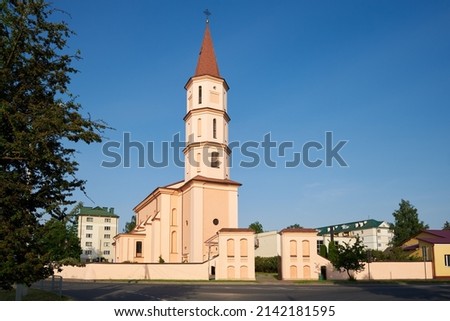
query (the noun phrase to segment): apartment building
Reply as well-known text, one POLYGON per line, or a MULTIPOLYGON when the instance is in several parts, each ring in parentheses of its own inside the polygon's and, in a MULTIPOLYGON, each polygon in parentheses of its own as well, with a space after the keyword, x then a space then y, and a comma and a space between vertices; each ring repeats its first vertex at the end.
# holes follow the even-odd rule
POLYGON ((359 236, 363 243, 368 249, 384 251, 389 245, 393 237, 394 232, 391 226, 388 222, 371 219, 363 220, 326 226, 317 228, 319 237, 318 242, 318 251, 321 244, 328 245, 331 239, 331 234, 333 234, 334 241, 340 243, 345 242, 349 242, 357 236, 359 236))
POLYGON ((114 213, 114 208, 102 207, 82 207, 78 216, 78 236, 81 243, 81 247, 83 251, 80 258, 82 262, 114 262, 115 252, 114 254, 113 237, 118 234, 119 216, 114 213))

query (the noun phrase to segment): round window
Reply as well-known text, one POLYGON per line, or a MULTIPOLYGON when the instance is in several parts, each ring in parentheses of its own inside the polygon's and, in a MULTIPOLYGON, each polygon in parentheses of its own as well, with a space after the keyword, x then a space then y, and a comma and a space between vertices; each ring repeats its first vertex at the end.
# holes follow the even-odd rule
POLYGON ((217 218, 213 220, 213 224, 216 225, 220 224, 219 223, 219 221, 217 218))

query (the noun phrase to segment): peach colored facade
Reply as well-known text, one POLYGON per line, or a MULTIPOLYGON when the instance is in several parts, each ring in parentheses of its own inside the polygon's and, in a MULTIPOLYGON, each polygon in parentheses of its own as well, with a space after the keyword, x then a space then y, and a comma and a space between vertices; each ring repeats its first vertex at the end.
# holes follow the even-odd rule
MULTIPOLYGON (((281 231, 281 278, 284 280, 318 280, 320 277, 333 280, 346 279, 349 277, 346 272, 336 271, 329 260, 318 255, 316 245, 317 236, 317 231, 313 229, 287 229, 281 231)), ((354 277, 358 279, 388 280, 393 279, 399 280, 404 279, 433 279, 433 267, 431 262, 375 262, 373 263, 366 263, 364 270, 358 273, 353 273, 354 277)))
POLYGON ((319 259, 319 255, 317 253, 317 231, 314 229, 285 229, 280 232, 281 236, 281 275, 283 280, 292 280, 303 279, 305 280, 318 279, 318 275, 316 269, 316 263, 319 259))
POLYGON ((254 245, 255 244, 254 231, 249 229, 235 229, 227 228, 219 231, 218 236, 218 242, 219 254, 216 260, 216 280, 255 280, 255 268, 254 245))
POLYGON ((129 264, 109 264, 91 263, 84 267, 68 266, 64 266, 62 272, 55 272, 55 275, 59 275, 66 279, 93 280, 208 280, 208 263, 198 264, 160 264, 156 263, 150 264, 139 263, 129 264))
POLYGON ((130 233, 120 234, 115 237, 116 255, 116 262, 158 263, 162 260, 168 263, 202 263, 212 256, 206 241, 217 233, 223 227, 237 227, 237 189, 240 184, 227 180, 218 180, 201 177, 196 177, 180 186, 172 185, 157 189, 135 207, 137 227, 130 233))
MULTIPOLYGON (((431 279, 433 278, 432 267, 432 262, 374 262, 372 263, 366 263, 364 270, 357 273, 352 273, 356 280, 416 280, 431 279)), ((323 266, 326 268, 326 278, 332 280, 341 280, 348 279, 347 273, 345 272, 336 271, 331 264, 329 260, 319 256, 319 257, 315 271, 318 279, 321 272, 320 268, 323 266)))
POLYGON ((115 239, 116 255, 115 262, 163 263, 173 263, 196 264, 208 262, 209 272, 212 276, 217 271, 225 271, 218 265, 229 260, 222 261, 221 244, 215 238, 220 239, 220 230, 228 229, 228 237, 233 238, 229 229, 234 229, 237 244, 244 238, 249 246, 246 257, 235 258, 235 265, 240 268, 235 274, 219 275, 221 279, 232 278, 254 279, 254 270, 253 253, 249 253, 253 246, 253 235, 242 235, 247 233, 237 229, 238 221, 238 189, 241 184, 230 179, 229 159, 231 151, 228 145, 228 127, 230 120, 227 110, 227 97, 228 85, 219 73, 208 24, 207 23, 195 74, 186 82, 186 109, 185 122, 186 146, 183 151, 185 157, 184 180, 173 184, 157 188, 134 208, 137 226, 133 231, 116 235, 115 239))

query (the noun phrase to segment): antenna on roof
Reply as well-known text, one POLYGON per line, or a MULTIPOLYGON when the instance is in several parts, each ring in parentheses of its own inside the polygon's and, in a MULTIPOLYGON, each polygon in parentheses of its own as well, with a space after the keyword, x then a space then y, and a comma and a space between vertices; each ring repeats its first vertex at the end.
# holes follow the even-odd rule
POLYGON ((206 9, 202 12, 205 14, 206 18, 206 23, 209 23, 209 17, 211 14, 211 12, 207 9, 206 9))

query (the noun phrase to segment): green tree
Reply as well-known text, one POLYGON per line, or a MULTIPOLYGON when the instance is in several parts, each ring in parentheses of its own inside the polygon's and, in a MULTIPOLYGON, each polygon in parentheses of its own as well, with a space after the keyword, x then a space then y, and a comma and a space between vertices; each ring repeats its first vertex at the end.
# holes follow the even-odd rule
POLYGON ((399 209, 394 212, 393 215, 395 220, 394 225, 394 234, 392 244, 395 247, 399 246, 403 243, 417 234, 423 230, 427 229, 428 225, 424 224, 424 222, 419 220, 418 213, 417 209, 406 200, 402 199, 399 205, 399 209))
POLYGON ((76 177, 78 165, 74 158, 75 152, 74 145, 78 142, 90 143, 102 141, 101 133, 107 128, 103 122, 95 121, 81 114, 81 106, 75 101, 75 97, 68 89, 72 75, 78 71, 71 65, 73 60, 79 59, 79 53, 70 54, 65 51, 68 39, 73 33, 65 22, 60 20, 62 13, 52 7, 43 0, 0 0, 0 258, 0 287, 8 289, 15 283, 24 283, 28 285, 54 273, 49 254, 45 253, 41 245, 39 219, 44 213, 48 213, 53 217, 60 219, 65 215, 63 208, 76 202, 69 200, 76 189, 84 190, 85 181, 76 177))
POLYGON ((253 230, 256 233, 260 233, 264 232, 262 224, 258 221, 256 221, 252 223, 249 226, 249 228, 253 230))
POLYGON ((327 258, 332 262, 337 261, 338 251, 336 243, 330 241, 328 247, 328 256, 327 258))
POLYGON ((124 233, 128 233, 132 231, 136 226, 136 217, 134 214, 131 218, 131 219, 128 223, 127 221, 123 230, 124 233))
POLYGON ((350 280, 354 280, 354 276, 350 274, 350 271, 354 271, 356 272, 364 270, 365 264, 367 257, 365 247, 361 239, 357 236, 352 244, 351 242, 336 245, 336 255, 331 256, 331 248, 330 250, 329 257, 330 261, 335 268, 340 271, 346 271, 350 280))
POLYGON ((299 229, 303 228, 302 226, 297 223, 292 225, 291 225, 285 228, 288 229, 299 229))
POLYGON ((320 247, 319 252, 320 256, 321 256, 325 258, 329 257, 328 256, 328 253, 327 248, 325 244, 321 244, 320 247))
POLYGON ((446 221, 444 224, 443 228, 441 229, 446 230, 450 230, 450 222, 446 221))
POLYGON ((58 220, 54 218, 50 218, 42 227, 40 231, 40 242, 43 252, 47 254, 50 262, 62 264, 66 259, 71 259, 71 261, 79 261, 82 250, 80 245, 80 241, 77 235, 77 231, 73 224, 68 224, 63 221, 58 220))
POLYGON ((272 273, 277 273, 278 271, 278 266, 279 260, 280 260, 278 256, 270 257, 261 257, 257 256, 256 258, 255 256, 255 272, 272 273))

